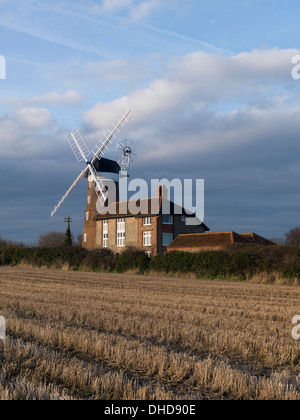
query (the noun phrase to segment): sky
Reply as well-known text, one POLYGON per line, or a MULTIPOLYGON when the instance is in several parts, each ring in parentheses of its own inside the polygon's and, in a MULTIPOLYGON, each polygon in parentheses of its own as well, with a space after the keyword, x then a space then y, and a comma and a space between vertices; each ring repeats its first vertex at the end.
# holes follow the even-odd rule
MULTIPOLYGON (((73 218, 72 229, 75 235, 82 233, 87 185, 85 179, 81 182, 51 220, 50 211, 84 168, 76 160, 66 140, 69 133, 77 127, 91 149, 103 135, 117 115, 125 108, 131 109, 133 119, 120 134, 119 140, 130 139, 136 144, 138 157, 130 169, 131 178, 205 179, 205 224, 213 231, 255 232, 268 238, 281 237, 292 228, 300 225, 300 143, 300 81, 292 77, 293 57, 300 55, 299 37, 300 33, 300 4, 294 0, 210 0, 72 0, 0 0, 0 55, 5 59, 6 79, 0 65, 0 237, 33 245, 39 235, 52 231, 65 231, 64 217, 73 218)), ((117 141, 107 157, 116 159, 117 141)))

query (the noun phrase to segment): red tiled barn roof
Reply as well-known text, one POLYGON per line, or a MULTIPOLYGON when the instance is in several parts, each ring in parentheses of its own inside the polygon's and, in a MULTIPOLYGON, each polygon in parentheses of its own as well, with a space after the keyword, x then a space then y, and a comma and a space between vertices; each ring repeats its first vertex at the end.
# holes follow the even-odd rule
POLYGON ((246 243, 264 245, 275 245, 274 243, 260 236, 253 233, 240 234, 231 231, 231 232, 202 233, 192 234, 181 234, 169 245, 168 249, 175 249, 200 248, 221 247, 229 244, 238 243, 246 243))

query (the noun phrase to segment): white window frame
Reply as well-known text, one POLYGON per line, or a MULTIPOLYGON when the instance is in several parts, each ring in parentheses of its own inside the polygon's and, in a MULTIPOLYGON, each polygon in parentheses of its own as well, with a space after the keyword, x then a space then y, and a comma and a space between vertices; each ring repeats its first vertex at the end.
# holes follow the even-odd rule
POLYGON ((147 251, 145 252, 149 259, 150 258, 152 257, 152 252, 151 251, 147 251))
POLYGON ((88 204, 91 204, 91 196, 88 196, 87 201, 88 204))
POLYGON ((146 247, 151 247, 152 245, 152 231, 144 231, 143 234, 143 246, 146 247))
POLYGON ((84 238, 82 239, 84 239, 84 243, 87 243, 87 234, 84 234, 84 238))
POLYGON ((152 218, 150 217, 146 217, 144 218, 143 219, 143 226, 151 226, 152 224, 152 218))
POLYGON ((163 215, 163 224, 166 225, 173 225, 173 215, 163 215), (164 217, 168 217, 170 218, 170 222, 166 222, 164 219, 164 217))
POLYGON ((126 228, 126 225, 125 218, 120 218, 118 219, 117 220, 117 247, 125 247, 126 228))
POLYGON ((86 212, 86 221, 89 221, 89 212, 86 212))
POLYGON ((173 234, 171 233, 163 233, 162 240, 162 245, 165 247, 169 246, 173 240, 173 234), (166 240, 167 234, 168 236, 168 240, 166 240), (170 237, 171 239, 169 242, 170 237))
POLYGON ((108 239, 109 229, 108 220, 103 220, 103 248, 108 248, 108 239))

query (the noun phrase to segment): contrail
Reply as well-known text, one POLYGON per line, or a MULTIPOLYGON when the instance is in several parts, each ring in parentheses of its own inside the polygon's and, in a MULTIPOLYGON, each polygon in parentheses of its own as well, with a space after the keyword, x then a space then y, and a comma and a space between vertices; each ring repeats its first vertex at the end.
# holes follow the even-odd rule
MULTIPOLYGON (((128 60, 128 54, 134 57, 142 54, 146 55, 155 52, 162 52, 162 46, 167 44, 175 49, 179 40, 190 47, 192 45, 225 54, 234 55, 232 51, 226 50, 206 42, 189 37, 185 35, 148 24, 134 22, 130 20, 114 16, 110 16, 110 21, 86 14, 86 9, 82 8, 78 11, 67 9, 62 7, 58 8, 50 4, 37 0, 26 0, 26 10, 32 10, 32 14, 45 14, 45 20, 42 16, 40 20, 41 25, 33 27, 31 21, 26 19, 24 15, 16 16, 12 19, 7 19, 5 12, 0 17, 0 26, 26 34, 42 40, 101 57, 102 59, 113 60, 123 58, 128 60), (53 31, 51 27, 51 20, 49 17, 49 10, 55 11, 55 14, 68 16, 71 20, 65 22, 65 26, 53 31), (82 27, 78 31, 78 38, 72 30, 77 19, 82 26, 83 19, 89 23, 86 28, 82 27), (117 35, 122 27, 122 40, 132 47, 124 49, 117 35), (164 39, 157 38, 160 34, 164 39)), ((185 45, 180 47, 185 51, 185 45)), ((68 5, 66 1, 63 5, 68 5)))

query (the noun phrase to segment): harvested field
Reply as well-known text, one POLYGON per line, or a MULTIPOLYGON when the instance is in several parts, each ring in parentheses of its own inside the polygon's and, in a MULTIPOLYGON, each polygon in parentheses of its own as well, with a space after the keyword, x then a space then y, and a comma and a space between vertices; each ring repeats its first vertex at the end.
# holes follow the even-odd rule
POLYGON ((171 400, 184 399, 257 399, 300 400, 300 343, 293 340, 291 334, 293 317, 300 313, 300 288, 296 287, 141 276, 57 271, 0 267, 0 315, 5 316, 7 323, 7 340, 0 342, 1 369, 0 374, 0 399, 49 399, 56 400, 101 399, 105 400, 128 399, 144 400, 157 399, 171 400))

